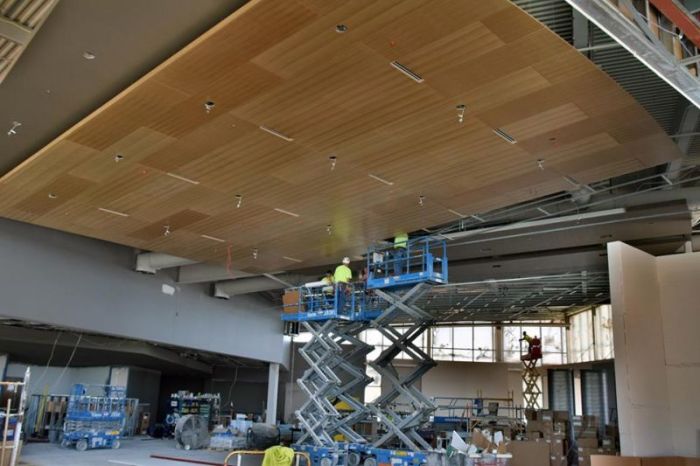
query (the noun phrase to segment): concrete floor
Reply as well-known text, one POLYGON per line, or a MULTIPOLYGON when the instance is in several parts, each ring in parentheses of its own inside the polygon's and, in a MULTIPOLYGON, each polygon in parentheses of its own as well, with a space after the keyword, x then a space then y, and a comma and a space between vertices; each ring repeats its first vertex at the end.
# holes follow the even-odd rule
POLYGON ((176 449, 174 440, 168 439, 150 439, 145 436, 121 440, 121 448, 116 450, 108 449, 97 449, 79 452, 71 448, 63 448, 56 444, 40 443, 29 443, 24 446, 19 464, 27 466, 185 466, 189 463, 150 458, 152 454, 210 462, 222 465, 227 453, 204 450, 192 451, 187 451, 176 449))

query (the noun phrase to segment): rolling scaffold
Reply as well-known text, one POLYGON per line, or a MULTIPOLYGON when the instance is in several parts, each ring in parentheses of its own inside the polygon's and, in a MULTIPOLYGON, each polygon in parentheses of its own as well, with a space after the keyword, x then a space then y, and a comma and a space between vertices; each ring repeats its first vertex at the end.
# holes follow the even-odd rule
POLYGON ((425 464, 430 446, 418 433, 418 428, 429 419, 436 406, 413 385, 436 363, 414 342, 433 324, 433 317, 415 304, 432 286, 447 283, 448 265, 445 240, 423 237, 409 241, 404 253, 396 254, 393 247, 381 246, 370 248, 367 255, 367 279, 365 284, 349 284, 343 287, 317 286, 295 288, 287 291, 297 296, 293 304, 286 304, 282 320, 298 322, 312 337, 299 351, 309 366, 297 383, 308 398, 295 414, 304 432, 293 447, 310 454, 313 466, 375 466, 380 463, 405 466, 425 464), (372 380, 365 372, 365 358, 374 348, 360 339, 360 333, 368 329, 375 329, 389 341, 390 345, 369 365, 391 384, 390 390, 369 404, 360 403, 356 397, 372 380), (371 442, 353 430, 353 425, 372 418, 378 419, 386 432, 371 442), (393 361, 400 354, 416 363, 411 373, 400 373, 393 361), (410 412, 399 412, 392 407, 399 397, 411 406, 410 412), (335 406, 340 401, 350 408, 340 411, 335 406), (403 332, 396 329, 395 324, 401 324, 403 332), (335 441, 340 434, 345 441, 335 441))

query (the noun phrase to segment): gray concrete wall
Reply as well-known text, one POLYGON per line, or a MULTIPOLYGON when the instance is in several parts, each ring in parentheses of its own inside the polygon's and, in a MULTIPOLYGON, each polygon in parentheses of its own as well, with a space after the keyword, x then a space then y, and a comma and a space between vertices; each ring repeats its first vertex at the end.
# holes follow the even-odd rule
MULTIPOLYGON (((110 367, 106 366, 92 367, 67 367, 64 372, 64 367, 50 366, 51 367, 30 365, 31 373, 28 394, 41 394, 45 393, 66 395, 70 394, 72 386, 77 383, 103 385, 109 383, 110 367)), ((6 375, 6 379, 23 379, 28 364, 10 362, 7 367, 6 375)))
POLYGON ((261 298, 246 296, 224 301, 211 298, 205 285, 178 285, 166 272, 151 276, 133 272, 134 251, 129 248, 0 218, 0 315, 20 319, 118 336, 140 339, 272 362, 287 363, 289 354, 283 338, 278 310, 261 298), (172 297, 161 291, 164 283, 178 288, 172 297))

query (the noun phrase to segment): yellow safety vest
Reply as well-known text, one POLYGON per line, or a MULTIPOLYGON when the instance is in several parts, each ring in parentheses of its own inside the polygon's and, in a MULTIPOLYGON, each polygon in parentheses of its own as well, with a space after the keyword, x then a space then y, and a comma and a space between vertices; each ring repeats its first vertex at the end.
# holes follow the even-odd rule
POLYGON ((404 233, 400 233, 395 236, 394 241, 394 248, 402 248, 406 249, 408 244, 408 234, 404 233))
POLYGON ((352 278, 352 273, 351 269, 347 266, 343 264, 337 266, 334 273, 334 283, 349 283, 352 278))

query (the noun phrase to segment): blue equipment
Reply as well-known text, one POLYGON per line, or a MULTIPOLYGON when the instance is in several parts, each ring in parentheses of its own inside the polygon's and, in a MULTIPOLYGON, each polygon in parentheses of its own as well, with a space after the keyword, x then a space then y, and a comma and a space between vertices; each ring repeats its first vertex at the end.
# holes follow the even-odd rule
POLYGON ((367 267, 368 273, 367 288, 374 289, 411 285, 420 283, 445 284, 448 280, 448 265, 445 241, 429 237, 421 237, 408 241, 405 248, 396 248, 392 245, 383 245, 369 248, 367 256, 367 267))
POLYGON ((309 399, 295 413, 303 432, 292 448, 310 454, 312 466, 373 466, 388 464, 395 466, 418 466, 426 463, 430 446, 420 435, 419 428, 437 407, 412 385, 436 363, 413 342, 432 324, 433 317, 415 304, 431 285, 448 283, 446 242, 428 236, 408 241, 406 248, 398 252, 392 245, 369 248, 367 256, 367 282, 334 286, 318 283, 286 290, 282 320, 300 323, 313 337, 299 351, 310 367, 297 382, 309 399), (350 362, 369 353, 374 349, 359 338, 360 333, 371 327, 380 332, 391 344, 373 361, 367 363, 392 385, 391 390, 368 405, 359 402, 351 395, 363 389, 372 379, 366 375, 364 367, 350 362), (384 425, 386 432, 372 443, 354 431, 353 424, 375 417, 384 425), (392 360, 400 353, 413 360, 416 368, 410 373, 400 375, 392 360), (407 398, 412 406, 408 414, 397 413, 391 406, 400 395, 407 398), (349 409, 342 413, 334 406, 337 401, 345 402, 349 409), (408 326, 400 333, 391 323, 408 326), (389 448, 397 442, 401 445, 401 449, 389 448), (344 441, 336 441, 341 435, 344 441))
POLYGON ((104 385, 93 385, 75 384, 70 395, 64 424, 62 446, 74 446, 79 451, 83 451, 93 448, 119 448, 121 434, 125 420, 126 391, 124 387, 104 385), (88 389, 98 393, 97 395, 88 394, 88 389))
POLYGON ((350 321, 365 321, 370 320, 378 316, 380 312, 378 299, 368 294, 364 285, 359 283, 349 283, 344 288, 325 285, 308 287, 304 286, 293 289, 293 292, 297 293, 298 297, 293 303, 285 304, 287 308, 294 308, 297 312, 289 313, 285 311, 281 320, 298 322, 307 321, 325 321, 331 319, 336 319, 350 321), (344 300, 339 299, 341 294, 346 295, 344 300))

